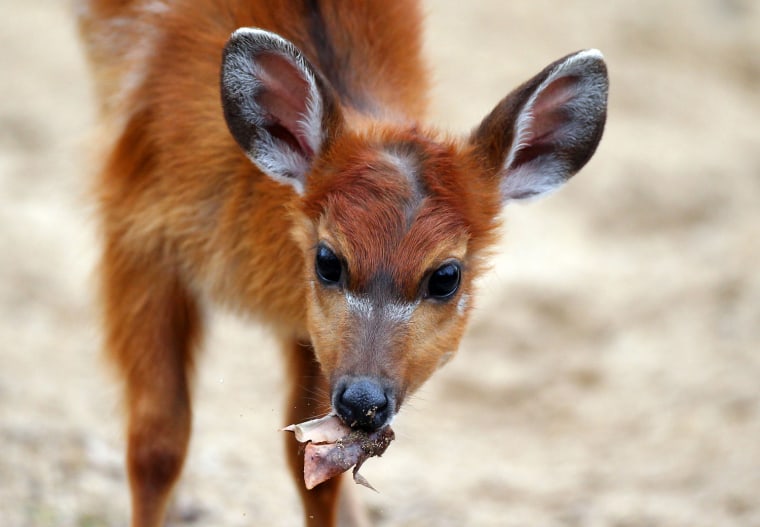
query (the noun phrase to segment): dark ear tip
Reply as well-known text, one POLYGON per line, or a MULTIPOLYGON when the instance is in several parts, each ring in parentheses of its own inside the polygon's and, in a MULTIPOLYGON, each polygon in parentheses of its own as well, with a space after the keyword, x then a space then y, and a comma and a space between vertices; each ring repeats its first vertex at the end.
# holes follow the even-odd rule
POLYGON ((570 57, 585 69, 602 73, 606 78, 607 74, 607 70, 606 59, 603 53, 599 49, 593 48, 579 51, 570 57))
POLYGON ((595 48, 590 48, 579 51, 575 54, 591 60, 596 60, 604 62, 605 58, 603 53, 599 49, 595 48))
POLYGON ((280 52, 286 55, 296 56, 300 56, 300 52, 288 41, 279 35, 269 31, 254 27, 240 27, 231 34, 226 43, 223 50, 223 62, 226 63, 229 56, 238 54, 251 55, 255 55, 261 52, 270 51, 280 52))
POLYGON ((562 65, 560 67, 569 73, 576 73, 586 78, 589 83, 595 87, 596 98, 598 103, 598 110, 601 114, 602 124, 606 117, 606 110, 609 87, 609 76, 605 58, 601 51, 591 47, 590 49, 582 50, 568 56, 561 60, 562 65))
POLYGON ((257 39, 259 29, 243 27, 236 30, 229 37, 224 47, 224 54, 225 56, 243 47, 252 47, 257 39))
POLYGON ((593 48, 589 48, 572 53, 558 60, 548 67, 545 71, 548 74, 553 71, 556 73, 558 71, 588 73, 597 73, 607 77, 607 69, 605 56, 599 49, 593 48))
POLYGON ((253 27, 240 27, 231 34, 228 40, 228 45, 246 41, 249 42, 259 42, 263 40, 282 40, 279 36, 274 33, 261 29, 253 27))
POLYGON ((569 62, 604 65, 607 63, 604 54, 599 49, 593 48, 580 50, 565 57, 558 62, 569 62))

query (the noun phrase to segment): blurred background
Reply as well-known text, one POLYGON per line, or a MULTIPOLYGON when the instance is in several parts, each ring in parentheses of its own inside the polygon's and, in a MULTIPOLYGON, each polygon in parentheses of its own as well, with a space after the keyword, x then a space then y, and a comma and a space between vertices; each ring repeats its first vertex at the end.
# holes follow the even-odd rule
MULTIPOLYGON (((432 121, 453 132, 467 132, 511 89, 555 59, 580 48, 598 47, 607 58, 612 82, 607 130, 595 158, 564 190, 544 200, 504 211, 504 236, 459 355, 413 399, 394 424, 398 438, 382 459, 369 461, 362 472, 381 493, 361 492, 379 526, 564 526, 669 527, 760 526, 760 3, 750 0, 590 1, 428 0, 427 52, 435 80, 432 121)), ((4 0, 0 6, 0 432, 0 526, 127 526, 128 506, 118 385, 100 356, 93 276, 97 250, 92 204, 86 194, 92 173, 94 101, 68 3, 57 0, 4 0)), ((273 341, 254 325, 215 314, 197 379, 194 433, 191 451, 172 512, 172 525, 300 526, 299 504, 285 470, 282 453, 281 366, 273 341)))

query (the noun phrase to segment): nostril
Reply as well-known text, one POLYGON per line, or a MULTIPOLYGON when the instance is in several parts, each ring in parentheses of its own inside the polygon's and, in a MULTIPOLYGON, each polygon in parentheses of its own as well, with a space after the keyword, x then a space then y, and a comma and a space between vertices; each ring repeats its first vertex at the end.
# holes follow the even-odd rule
POLYGON ((338 413, 349 426, 355 427, 376 429, 385 424, 388 414, 389 400, 383 388, 376 382, 369 379, 360 379, 348 385, 336 400, 336 409, 338 413))

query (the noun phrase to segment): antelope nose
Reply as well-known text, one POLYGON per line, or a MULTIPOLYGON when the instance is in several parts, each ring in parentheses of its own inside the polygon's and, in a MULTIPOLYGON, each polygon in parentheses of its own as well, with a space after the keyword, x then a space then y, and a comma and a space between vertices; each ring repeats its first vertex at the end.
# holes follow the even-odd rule
POLYGON ((374 431, 385 425, 390 417, 391 407, 386 390, 375 380, 368 378, 360 378, 351 381, 342 383, 338 388, 334 402, 335 410, 347 425, 353 428, 359 428, 374 431))

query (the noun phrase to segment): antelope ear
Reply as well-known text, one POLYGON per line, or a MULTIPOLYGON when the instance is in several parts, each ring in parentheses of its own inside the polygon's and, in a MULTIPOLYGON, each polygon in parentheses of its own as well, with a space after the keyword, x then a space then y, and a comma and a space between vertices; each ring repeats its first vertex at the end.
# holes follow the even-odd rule
POLYGON ((568 56, 555 62, 503 99, 472 133, 470 140, 490 172, 497 174, 503 202, 523 199, 545 194, 558 188, 584 166, 594 153, 602 135, 606 118, 608 83, 607 70, 601 53, 597 50, 586 50, 568 56))
POLYGON ((276 180, 293 186, 297 192, 302 193, 305 181, 315 158, 324 148, 341 121, 336 99, 317 72, 292 43, 273 33, 253 28, 241 28, 234 32, 224 48, 221 75, 221 95, 224 114, 229 130, 250 159, 265 173, 276 180))

